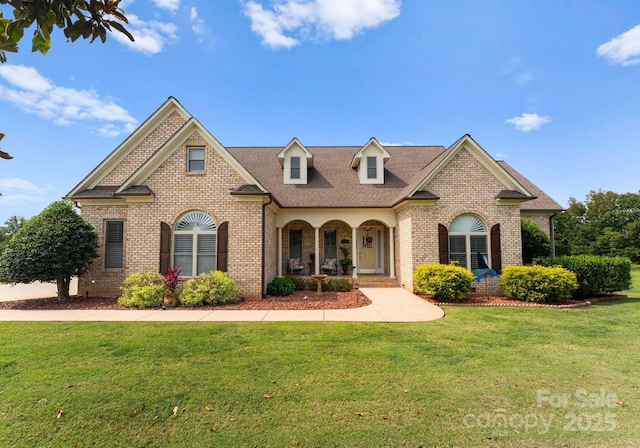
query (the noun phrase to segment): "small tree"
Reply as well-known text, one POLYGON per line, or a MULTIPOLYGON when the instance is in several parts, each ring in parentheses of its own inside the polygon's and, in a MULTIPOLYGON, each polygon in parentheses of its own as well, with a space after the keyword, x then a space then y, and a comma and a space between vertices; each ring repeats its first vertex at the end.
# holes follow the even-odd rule
POLYGON ((98 239, 97 234, 93 226, 84 220, 74 211, 72 203, 67 200, 60 200, 49 205, 43 212, 27 221, 8 243, 0 259, 0 281, 8 283, 57 282, 58 300, 65 300, 69 298, 70 277, 82 274, 97 255, 98 239))
POLYGON ((552 247, 550 237, 535 223, 525 219, 521 219, 522 247, 523 262, 526 264, 532 264, 534 259, 538 257, 547 256, 551 255, 551 251, 552 247))

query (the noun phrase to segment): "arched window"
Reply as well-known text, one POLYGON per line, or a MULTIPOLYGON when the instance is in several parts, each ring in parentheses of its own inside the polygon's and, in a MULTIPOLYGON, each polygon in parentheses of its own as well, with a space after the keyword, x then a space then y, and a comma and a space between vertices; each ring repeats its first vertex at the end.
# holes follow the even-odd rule
POLYGON ((457 217, 451 224, 449 230, 449 242, 450 260, 455 261, 461 266, 471 270, 478 269, 477 252, 486 257, 488 256, 487 232, 487 228, 485 224, 481 219, 474 215, 469 214, 465 214, 457 217))
POLYGON ((198 211, 186 213, 177 223, 174 230, 174 263, 173 265, 175 269, 182 268, 182 275, 187 276, 194 276, 204 272, 209 272, 216 269, 216 247, 217 229, 214 221, 208 214, 198 211))

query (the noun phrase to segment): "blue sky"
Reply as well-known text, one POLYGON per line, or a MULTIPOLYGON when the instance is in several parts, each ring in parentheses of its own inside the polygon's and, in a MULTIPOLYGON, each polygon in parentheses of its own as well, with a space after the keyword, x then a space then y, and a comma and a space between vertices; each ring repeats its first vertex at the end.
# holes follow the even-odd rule
POLYGON ((420 0, 255 0, 249 1, 125 0, 121 3, 137 41, 133 44, 111 33, 106 43, 66 42, 61 31, 56 29, 49 54, 31 53, 28 38, 0 69, 0 132, 7 134, 0 146, 15 157, 10 161, 0 160, 0 224, 13 215, 31 217, 68 192, 171 95, 178 99, 222 144, 229 146, 285 145, 295 136, 305 145, 363 145, 372 135, 385 144, 450 145, 467 132, 494 157, 508 162, 564 206, 570 196, 582 201, 589 190, 604 189, 622 193, 640 191, 640 3, 636 0, 455 0, 444 2, 420 0))

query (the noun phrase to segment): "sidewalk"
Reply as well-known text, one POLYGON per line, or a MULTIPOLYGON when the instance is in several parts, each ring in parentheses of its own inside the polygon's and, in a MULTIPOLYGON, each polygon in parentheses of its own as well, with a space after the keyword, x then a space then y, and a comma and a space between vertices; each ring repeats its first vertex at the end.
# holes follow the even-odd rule
POLYGON ((112 321, 129 322, 192 321, 215 322, 250 321, 332 321, 367 322, 419 322, 439 319, 445 315, 442 309, 416 296, 401 288, 362 288, 361 292, 372 301, 371 305, 359 308, 331 310, 181 310, 162 310, 158 309, 140 310, 0 310, 0 321, 112 321))

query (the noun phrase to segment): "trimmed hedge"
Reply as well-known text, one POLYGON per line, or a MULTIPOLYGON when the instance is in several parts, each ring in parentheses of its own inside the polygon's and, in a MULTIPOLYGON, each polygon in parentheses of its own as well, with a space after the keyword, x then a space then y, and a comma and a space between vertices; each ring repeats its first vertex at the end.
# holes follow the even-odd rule
POLYGON ((614 292, 626 290, 631 287, 631 263, 628 258, 587 255, 579 255, 575 256, 547 257, 537 260, 538 264, 544 266, 561 266, 576 274, 578 284, 578 288, 574 293, 574 297, 583 298, 592 297, 614 292))
POLYGON ((122 295, 118 300, 118 304, 128 307, 145 308, 159 306, 163 299, 165 290, 163 284, 163 279, 161 273, 150 271, 148 272, 136 272, 127 277, 120 288, 122 295))
POLYGON ((530 302, 546 302, 570 298, 578 286, 575 274, 567 269, 557 266, 553 267, 538 266, 508 266, 504 268, 500 278, 500 286, 507 297, 514 299, 530 302))
POLYGON ((284 277, 276 277, 267 285, 267 289, 266 291, 267 295, 276 296, 287 296, 292 294, 296 290, 296 286, 292 280, 288 278, 284 277))
POLYGON ((184 285, 180 294, 180 301, 184 306, 220 305, 238 302, 239 289, 233 279, 229 278, 226 272, 217 270, 206 273, 201 273, 195 278, 189 279, 184 285))
POLYGON ((414 283, 416 290, 431 296, 437 300, 449 302, 456 302, 460 301, 467 296, 471 289, 474 278, 473 274, 468 270, 462 267, 451 264, 427 264, 416 267, 413 277, 414 283))
MULTIPOLYGON (((321 290, 324 291, 348 292, 352 290, 352 285, 351 281, 345 278, 341 278, 339 279, 333 279, 326 281, 321 281, 321 290)), ((317 280, 308 280, 306 283, 306 288, 312 291, 317 291, 317 280)))

